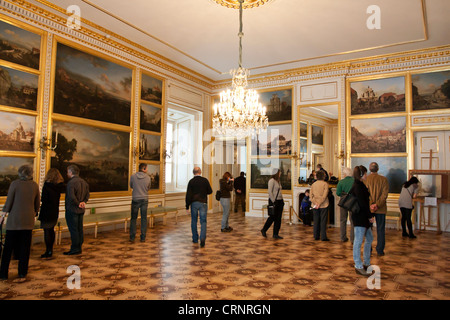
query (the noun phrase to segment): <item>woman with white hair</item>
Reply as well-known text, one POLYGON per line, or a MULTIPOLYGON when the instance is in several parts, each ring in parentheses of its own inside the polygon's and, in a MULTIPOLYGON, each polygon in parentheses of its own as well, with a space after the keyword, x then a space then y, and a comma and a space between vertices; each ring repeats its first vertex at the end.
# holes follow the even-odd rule
MULTIPOLYGON (((353 170, 348 167, 343 167, 342 172, 344 179, 341 179, 337 185, 336 192, 337 196, 341 197, 347 194, 351 188, 354 182, 353 174, 353 170)), ((353 223, 351 217, 351 212, 341 207, 340 208, 340 235, 341 241, 345 242, 349 240, 348 239, 346 234, 347 230, 347 219, 349 218, 351 224, 350 235, 350 240, 353 244, 354 236, 354 228, 353 223)))
POLYGON ((18 267, 18 272, 19 278, 23 278, 27 275, 33 229, 35 224, 35 217, 39 211, 40 203, 40 196, 38 184, 33 181, 33 170, 31 166, 25 165, 18 169, 19 179, 12 182, 9 188, 7 198, 0 216, 1 223, 7 213, 9 213, 6 225, 6 230, 5 243, 2 257, 0 271, 0 280, 6 280, 8 277, 8 272, 13 249, 19 260, 18 267))

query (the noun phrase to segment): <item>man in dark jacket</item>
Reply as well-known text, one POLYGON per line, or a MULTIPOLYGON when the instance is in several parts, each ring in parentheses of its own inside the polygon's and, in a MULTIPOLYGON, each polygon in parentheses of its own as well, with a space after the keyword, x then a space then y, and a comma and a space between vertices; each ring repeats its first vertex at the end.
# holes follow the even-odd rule
POLYGON ((71 246, 70 251, 63 253, 66 255, 70 255, 81 254, 82 250, 82 244, 84 239, 83 232, 83 218, 84 216, 86 203, 89 198, 89 186, 86 181, 79 177, 79 168, 75 165, 69 165, 67 169, 67 173, 69 180, 67 184, 65 200, 65 216, 67 224, 71 237, 71 246))
POLYGON ((241 203, 242 207, 242 211, 245 212, 246 208, 246 181, 245 174, 244 172, 240 172, 240 176, 238 177, 234 180, 235 198, 234 212, 237 212, 239 203, 241 203))
POLYGON ((201 170, 199 167, 195 167, 193 171, 194 177, 189 181, 186 194, 186 210, 189 210, 189 207, 191 207, 191 226, 193 241, 194 243, 198 243, 198 234, 197 225, 198 217, 200 216, 201 231, 200 234, 200 246, 203 247, 205 246, 206 235, 207 205, 207 196, 212 193, 212 189, 208 180, 201 176, 201 170))

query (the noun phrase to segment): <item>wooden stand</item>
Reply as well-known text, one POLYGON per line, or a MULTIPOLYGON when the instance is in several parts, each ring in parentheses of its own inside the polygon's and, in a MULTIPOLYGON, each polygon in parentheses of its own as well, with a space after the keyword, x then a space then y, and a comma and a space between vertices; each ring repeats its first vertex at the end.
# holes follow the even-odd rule
POLYGON ((421 231, 426 231, 427 226, 428 227, 436 227, 437 229, 437 234, 441 234, 442 233, 441 229, 440 216, 440 204, 445 203, 450 203, 450 201, 447 200, 437 199, 437 224, 432 226, 431 221, 431 209, 435 207, 431 206, 425 206, 424 203, 424 198, 418 198, 413 200, 415 203, 420 204, 419 217, 419 226, 418 230, 421 231), (425 208, 429 209, 428 210, 428 219, 425 219, 425 208))
MULTIPOLYGON (((437 227, 437 233, 441 235, 440 206, 442 204, 446 204, 450 203, 450 172, 449 170, 409 170, 409 178, 416 175, 435 176, 440 176, 440 192, 437 196, 436 200, 437 218, 437 224, 432 226, 431 221, 431 210, 435 206, 425 206, 425 197, 419 197, 413 200, 417 205, 420 205, 419 218, 419 230, 426 230, 427 227, 437 227), (425 208, 428 208, 428 221, 426 221, 425 216, 425 208)), ((431 162, 432 150, 430 150, 430 169, 431 169, 431 162)))

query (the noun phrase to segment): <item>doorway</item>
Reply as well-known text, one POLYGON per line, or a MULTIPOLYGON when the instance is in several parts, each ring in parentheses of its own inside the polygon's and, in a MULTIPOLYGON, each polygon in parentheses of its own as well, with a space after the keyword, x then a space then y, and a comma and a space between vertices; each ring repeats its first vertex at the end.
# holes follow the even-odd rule
POLYGON ((414 133, 414 169, 431 170, 450 170, 450 131, 419 131, 414 133))

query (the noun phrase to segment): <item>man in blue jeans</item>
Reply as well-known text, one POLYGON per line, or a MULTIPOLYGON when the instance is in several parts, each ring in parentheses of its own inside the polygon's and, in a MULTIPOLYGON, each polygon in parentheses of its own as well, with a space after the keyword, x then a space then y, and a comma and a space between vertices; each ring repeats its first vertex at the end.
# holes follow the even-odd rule
POLYGON ((150 177, 147 173, 147 164, 141 163, 139 166, 139 171, 131 176, 130 181, 130 186, 132 189, 131 219, 130 222, 130 242, 134 242, 136 233, 136 224, 139 211, 140 209, 141 217, 141 228, 140 241, 145 242, 147 226, 147 218, 148 196, 148 192, 151 186, 151 181, 150 177))
POLYGON ((69 251, 62 253, 65 255, 76 255, 82 253, 82 245, 84 240, 83 229, 83 220, 86 204, 89 199, 90 194, 89 191, 89 186, 85 180, 79 177, 80 169, 75 165, 69 165, 67 169, 67 175, 69 179, 66 189, 65 204, 65 210, 66 208, 65 216, 71 239, 71 246, 69 251))
POLYGON ((200 247, 204 247, 206 238, 207 216, 207 196, 212 193, 212 189, 208 180, 201 176, 201 170, 199 167, 195 167, 193 171, 194 176, 189 182, 187 187, 186 198, 186 209, 189 214, 189 207, 191 207, 191 226, 193 243, 198 243, 199 238, 197 226, 198 218, 200 215, 200 223, 201 227, 200 238, 200 247))
POLYGON ((371 212, 375 215, 377 235, 377 241, 376 250, 378 256, 385 256, 384 248, 385 250, 385 227, 387 207, 387 201, 389 190, 389 183, 386 177, 378 174, 379 166, 376 162, 372 162, 369 166, 370 174, 366 179, 366 185, 369 191, 370 195, 370 206, 371 212))

